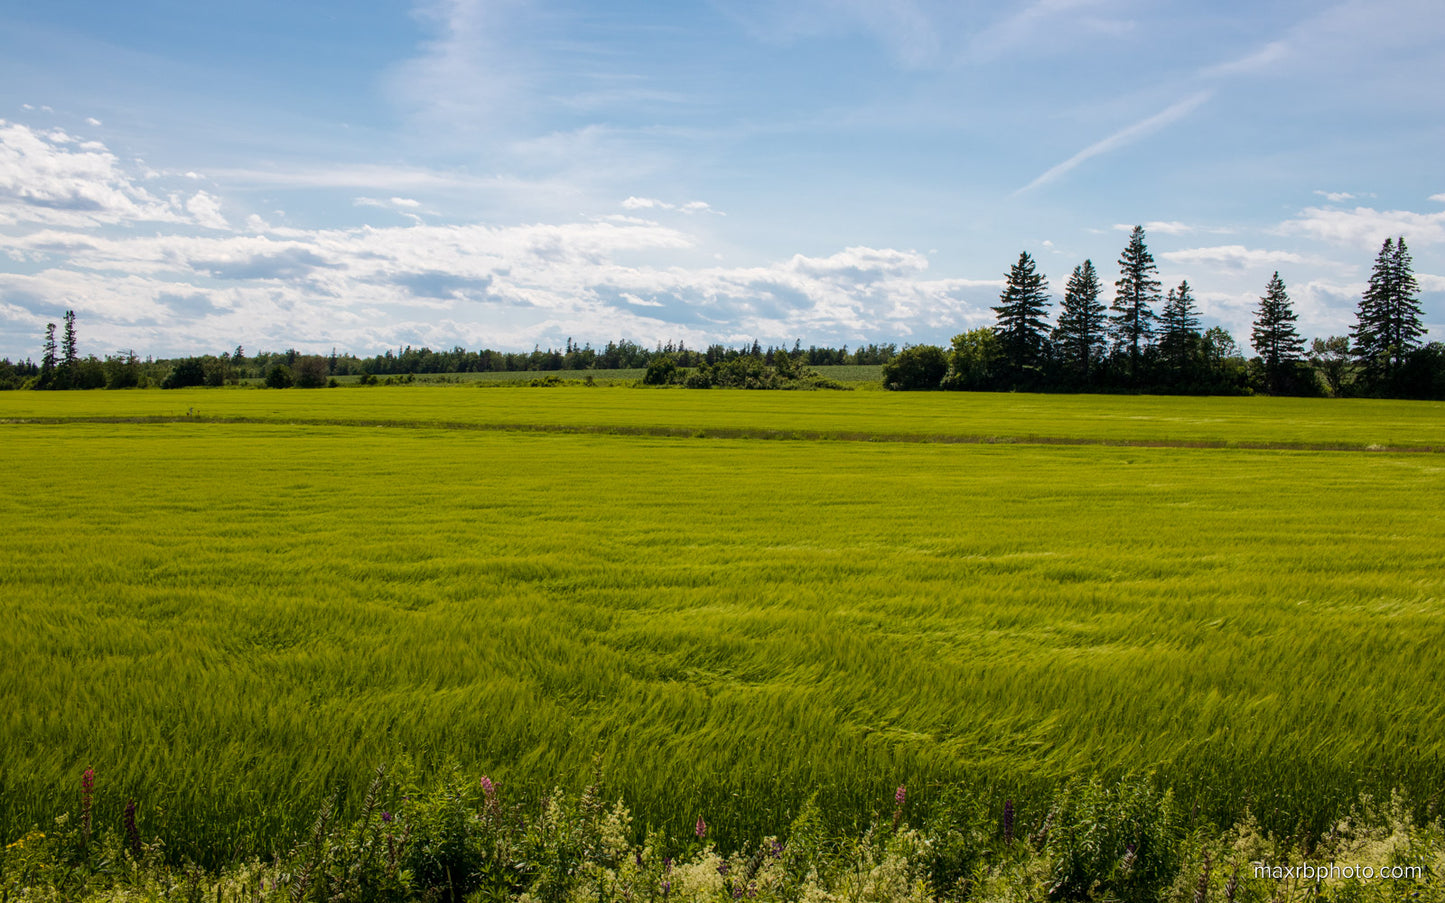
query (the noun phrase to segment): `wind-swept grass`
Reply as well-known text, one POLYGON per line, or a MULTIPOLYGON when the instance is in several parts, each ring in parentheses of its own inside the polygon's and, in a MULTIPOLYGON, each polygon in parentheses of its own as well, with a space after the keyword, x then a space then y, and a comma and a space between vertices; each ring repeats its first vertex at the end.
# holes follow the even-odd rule
POLYGON ((1426 801, 1441 781, 1441 549, 1445 549, 1445 463, 1439 456, 1247 450, 759 441, 297 424, 286 419, 768 424, 907 430, 929 416, 958 430, 988 428, 987 408, 1011 429, 1188 436, 1433 443, 1441 430, 1430 406, 1274 407, 1184 408, 1171 420, 1161 400, 930 396, 919 407, 835 406, 829 393, 794 407, 764 393, 569 391, 493 392, 446 388, 316 392, 84 393, 3 398, 9 417, 152 414, 180 405, 277 423, 4 424, 0 660, 0 832, 16 837, 53 815, 87 765, 97 769, 97 818, 117 823, 127 798, 142 800, 142 821, 183 853, 215 858, 292 839, 336 785, 353 805, 370 768, 408 752, 426 769, 456 759, 534 797, 555 781, 580 787, 595 753, 606 762, 607 794, 624 796, 639 820, 682 836, 702 813, 722 840, 781 830, 812 792, 839 827, 862 825, 899 782, 925 807, 932 787, 962 780, 977 793, 1039 800, 1073 775, 1152 771, 1221 819, 1251 809, 1270 825, 1316 827, 1360 793, 1402 787, 1426 801), (1059 401, 1054 418, 1028 410, 1059 401))

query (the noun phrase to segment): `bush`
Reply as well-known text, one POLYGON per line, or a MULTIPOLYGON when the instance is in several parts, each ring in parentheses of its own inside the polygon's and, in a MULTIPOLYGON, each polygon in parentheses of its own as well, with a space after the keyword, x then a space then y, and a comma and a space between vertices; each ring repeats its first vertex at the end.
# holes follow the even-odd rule
POLYGON ((900 391, 938 389, 948 371, 948 359, 942 348, 930 345, 908 346, 894 358, 883 366, 882 381, 885 388, 900 391))
POLYGON ((161 389, 172 389, 199 386, 204 384, 206 376, 203 362, 198 358, 186 358, 177 363, 171 372, 162 382, 161 389))
POLYGON ((266 376, 265 383, 268 388, 279 389, 290 388, 293 383, 292 371, 286 365, 277 363, 269 370, 266 376))
POLYGON ((295 387, 308 389, 325 387, 328 379, 328 369, 326 360, 322 356, 308 356, 298 357, 293 371, 295 387))
POLYGON ((677 371, 677 364, 670 355, 660 355, 652 360, 646 369, 643 379, 644 385, 666 385, 673 382, 677 371))
POLYGON ((1179 871, 1180 828, 1177 823, 1171 794, 1160 795, 1141 779, 1105 787, 1097 781, 1072 784, 1061 793, 1047 819, 1042 840, 1050 870, 1049 899, 1060 901, 1116 900, 1122 903, 1151 903, 1160 899, 1163 890, 1179 871))

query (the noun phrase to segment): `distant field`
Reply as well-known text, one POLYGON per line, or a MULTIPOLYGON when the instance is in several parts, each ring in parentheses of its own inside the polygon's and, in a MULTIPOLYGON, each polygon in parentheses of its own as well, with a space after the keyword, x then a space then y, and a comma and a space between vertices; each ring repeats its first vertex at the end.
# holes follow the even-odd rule
POLYGON ((346 424, 672 433, 689 435, 957 441, 1021 440, 1250 446, 1445 448, 1445 403, 1383 400, 1059 395, 988 393, 795 392, 565 387, 498 392, 480 391, 478 386, 357 386, 326 390, 267 390, 248 388, 45 393, 0 392, 0 419, 141 418, 187 417, 346 424))
POLYGON ((778 829, 813 791, 837 820, 862 818, 900 782, 923 804, 943 781, 1028 803, 1070 774, 1151 770, 1207 813, 1236 816, 1247 807, 1281 830, 1328 816, 1359 792, 1403 787, 1426 799, 1445 777, 1445 703, 1438 692, 1445 631, 1445 456, 1415 453, 846 440, 853 438, 1067 437, 1074 440, 1445 447, 1445 405, 1397 402, 591 389, 408 388, 1 394, 0 565, 0 841, 73 807, 76 774, 95 766, 101 817, 115 824, 128 797, 176 850, 202 855, 265 847, 303 827, 331 787, 358 788, 372 766, 407 751, 429 766, 459 759, 520 794, 580 783, 595 752, 604 755, 608 792, 626 796, 639 820, 682 833, 702 813, 724 841, 778 829), (808 431, 839 441, 753 441, 808 431))

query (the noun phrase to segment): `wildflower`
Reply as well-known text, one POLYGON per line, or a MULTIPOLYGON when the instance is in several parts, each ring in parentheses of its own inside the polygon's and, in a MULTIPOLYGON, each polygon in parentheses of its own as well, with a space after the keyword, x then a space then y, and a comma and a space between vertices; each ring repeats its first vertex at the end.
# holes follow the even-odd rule
POLYGON ((895 793, 895 801, 898 806, 902 806, 904 804, 906 795, 906 785, 900 784, 895 793))
POLYGON ((388 811, 383 811, 381 814, 381 818, 383 822, 387 823, 391 823, 393 820, 393 815, 388 811))
POLYGON ((93 768, 89 767, 83 772, 81 784, 82 794, 82 812, 83 832, 87 842, 91 833, 91 816, 93 800, 95 774, 93 768))
POLYGON ((706 837, 708 827, 703 818, 699 815, 695 828, 695 833, 698 839, 702 839, 706 837))
POLYGON ((480 781, 480 786, 489 802, 495 797, 495 786, 488 776, 483 775, 480 781))
POLYGON ((127 845, 133 857, 139 859, 141 852, 140 838, 136 821, 136 802, 132 799, 127 802, 124 813, 124 824, 127 845))
POLYGON ((783 843, 779 840, 773 839, 770 852, 773 859, 781 856, 784 848, 783 843))
POLYGON ((725 877, 728 873, 728 865, 726 862, 722 862, 717 868, 718 874, 725 877))

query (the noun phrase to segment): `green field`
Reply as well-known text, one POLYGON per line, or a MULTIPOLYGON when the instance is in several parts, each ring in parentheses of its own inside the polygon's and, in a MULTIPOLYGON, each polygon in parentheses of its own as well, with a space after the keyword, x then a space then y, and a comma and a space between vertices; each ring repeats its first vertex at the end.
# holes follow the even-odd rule
POLYGON ((1365 448, 1445 448, 1445 404, 1361 401, 586 389, 492 391, 461 387, 0 394, 0 523, 0 662, 0 834, 6 842, 74 804, 76 774, 96 768, 98 817, 114 822, 129 797, 175 852, 212 858, 280 843, 306 824, 332 787, 361 788, 372 766, 408 753, 425 769, 454 759, 523 795, 580 783, 600 753, 608 792, 626 797, 639 820, 682 834, 703 813, 724 842, 780 829, 813 792, 841 825, 867 818, 900 782, 920 801, 948 781, 1027 805, 1073 774, 1151 773, 1210 816, 1232 819, 1248 808, 1277 828, 1320 824, 1361 792, 1403 788, 1425 800, 1445 777, 1445 705, 1438 692, 1444 630, 1445 456, 1365 448), (1026 436, 1073 444, 982 442, 1026 436))

